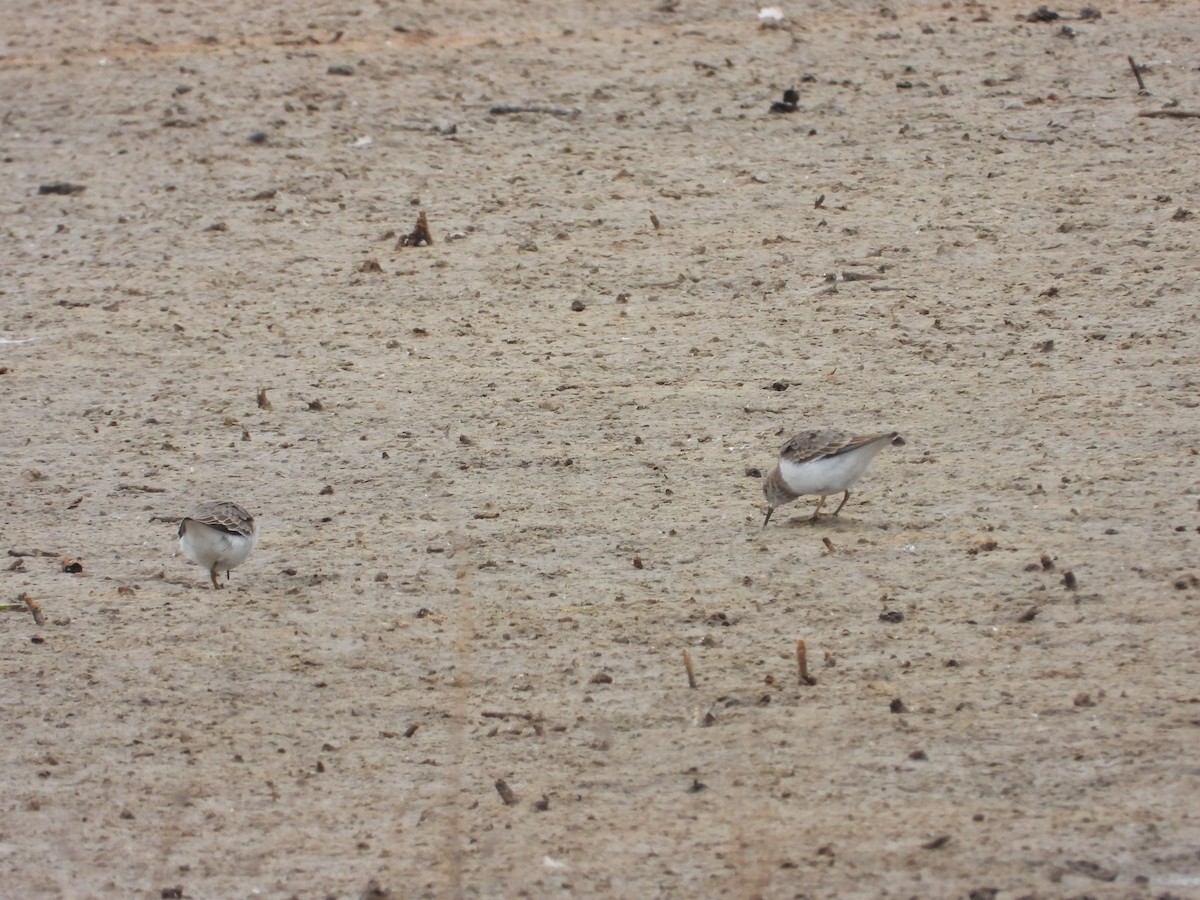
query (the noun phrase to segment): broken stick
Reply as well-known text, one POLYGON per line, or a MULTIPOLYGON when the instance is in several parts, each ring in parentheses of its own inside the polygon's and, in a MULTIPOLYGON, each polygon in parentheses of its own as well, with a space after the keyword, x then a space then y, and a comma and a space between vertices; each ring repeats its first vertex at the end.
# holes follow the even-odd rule
POLYGON ((796 644, 796 654, 798 669, 799 683, 803 685, 812 685, 816 684, 816 680, 809 674, 807 663, 807 651, 805 639, 797 639, 796 644))
POLYGON ((1144 82, 1138 67, 1132 56, 1128 56, 1127 59, 1135 77, 1137 82, 1140 94, 1146 94, 1147 92, 1144 82))

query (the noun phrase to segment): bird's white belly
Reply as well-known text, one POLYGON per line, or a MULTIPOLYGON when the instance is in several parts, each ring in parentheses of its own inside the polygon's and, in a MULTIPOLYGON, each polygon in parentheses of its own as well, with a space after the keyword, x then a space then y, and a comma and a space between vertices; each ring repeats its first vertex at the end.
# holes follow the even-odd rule
POLYGON ((881 442, 873 447, 868 445, 857 450, 799 464, 785 460, 780 460, 779 467, 783 479, 791 491, 798 495, 813 494, 826 495, 839 493, 849 489, 865 472, 876 452, 884 446, 881 442))
POLYGON ((186 536, 180 539, 180 547, 189 559, 209 570, 216 566, 221 569, 232 569, 244 562, 256 544, 254 538, 231 533, 196 522, 188 522, 186 536))

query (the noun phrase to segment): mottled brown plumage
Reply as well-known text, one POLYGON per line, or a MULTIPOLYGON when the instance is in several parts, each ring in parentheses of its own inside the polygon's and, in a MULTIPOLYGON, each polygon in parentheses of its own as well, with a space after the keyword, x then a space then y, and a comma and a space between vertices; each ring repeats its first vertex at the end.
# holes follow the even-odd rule
POLYGON ((241 506, 229 501, 209 501, 197 505, 181 520, 178 531, 181 551, 190 559, 208 570, 214 588, 219 590, 218 572, 224 570, 228 581, 230 570, 244 562, 256 545, 259 536, 254 518, 241 506))

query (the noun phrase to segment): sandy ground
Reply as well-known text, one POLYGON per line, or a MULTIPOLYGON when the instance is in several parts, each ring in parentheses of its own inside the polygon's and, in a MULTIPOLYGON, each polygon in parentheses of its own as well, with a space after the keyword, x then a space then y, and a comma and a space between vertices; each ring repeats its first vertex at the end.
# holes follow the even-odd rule
POLYGON ((1036 3, 789 4, 783 28, 761 29, 753 3, 310 3, 308 9, 133 2, 37 4, 7 3, 0 61, 0 361, 3 582, 0 640, 0 894, 6 897, 1200 897, 1200 578, 1199 119, 1142 114, 1200 110, 1200 2, 1101 3, 1099 19, 1024 22, 1036 3), (780 509, 764 531, 760 476, 790 433, 814 427, 901 431, 908 443, 881 454, 839 519, 807 524, 808 500, 780 509), (177 517, 203 498, 234 498, 259 517, 261 545, 220 593, 176 549, 177 517), (396 249, 425 210, 435 244, 396 249), (805 639, 816 684, 798 684, 794 646, 805 639), (768 112, 789 87, 800 91, 793 114, 768 112), (17 600, 22 593, 41 605, 44 627, 17 600), (1146 65, 1140 96, 1127 57, 1146 65))

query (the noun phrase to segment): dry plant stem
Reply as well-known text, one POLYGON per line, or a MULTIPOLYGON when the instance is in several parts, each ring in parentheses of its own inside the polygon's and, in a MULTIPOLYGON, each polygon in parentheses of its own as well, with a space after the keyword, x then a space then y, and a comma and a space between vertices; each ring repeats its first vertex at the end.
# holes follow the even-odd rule
POLYGON ((29 610, 33 617, 36 625, 40 627, 45 625, 45 617, 38 602, 27 594, 23 593, 18 596, 18 600, 24 603, 25 607, 29 610))
POLYGON ((797 639, 796 644, 796 655, 798 667, 798 675, 799 683, 803 685, 810 685, 815 684, 815 680, 809 674, 807 662, 807 649, 805 639, 797 639))
POLYGON ((1139 117, 1184 119, 1189 118, 1200 118, 1200 111, 1171 109, 1144 111, 1137 114, 1139 117))
POLYGON ((38 602, 31 598, 26 598, 26 605, 33 617, 36 625, 40 627, 45 625, 46 620, 38 602))
POLYGON ((683 652, 683 660, 687 676, 689 687, 695 689, 697 686, 692 660, 689 651, 685 649, 683 652))
POLYGON ((1146 88, 1142 76, 1138 69, 1137 65, 1132 56, 1127 57, 1130 66, 1136 79, 1140 93, 1146 93, 1146 88))

